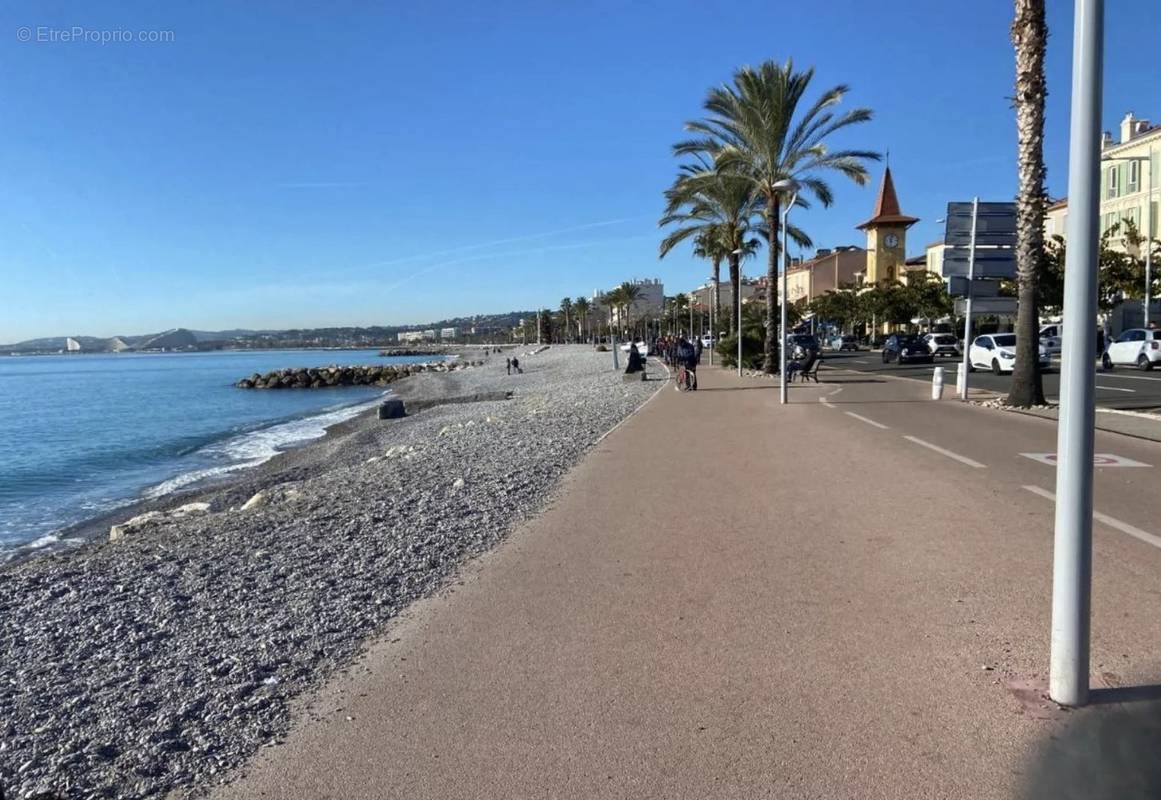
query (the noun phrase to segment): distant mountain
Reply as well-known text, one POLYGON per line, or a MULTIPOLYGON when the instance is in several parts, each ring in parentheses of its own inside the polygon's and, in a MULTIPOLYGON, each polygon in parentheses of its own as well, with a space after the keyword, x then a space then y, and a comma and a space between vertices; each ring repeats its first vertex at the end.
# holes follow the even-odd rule
POLYGON ((449 328, 456 328, 459 340, 478 339, 509 331, 518 324, 520 319, 535 316, 536 311, 514 311, 504 313, 458 317, 420 325, 374 326, 365 327, 343 326, 320 328, 276 330, 235 329, 219 331, 206 331, 177 328, 162 332, 140 335, 120 335, 107 338, 88 336, 69 336, 47 337, 0 345, 0 355, 15 354, 49 354, 69 351, 69 339, 79 344, 81 353, 138 351, 178 351, 232 349, 268 349, 298 347, 381 347, 398 344, 397 334, 406 331, 449 328))

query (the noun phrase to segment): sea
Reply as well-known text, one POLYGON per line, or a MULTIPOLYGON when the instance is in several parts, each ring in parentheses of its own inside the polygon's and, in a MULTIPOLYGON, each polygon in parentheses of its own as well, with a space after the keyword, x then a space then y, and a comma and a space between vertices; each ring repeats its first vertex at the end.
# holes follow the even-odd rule
POLYGON ((278 453, 324 435, 325 429, 376 404, 387 391, 376 387, 338 387, 322 389, 249 390, 234 388, 237 379, 285 367, 429 362, 439 357, 380 357, 377 350, 281 350, 138 354, 83 354, 0 357, 0 520, 0 563, 42 548, 79 543, 63 533, 64 529, 142 499, 152 499, 265 461, 278 453))

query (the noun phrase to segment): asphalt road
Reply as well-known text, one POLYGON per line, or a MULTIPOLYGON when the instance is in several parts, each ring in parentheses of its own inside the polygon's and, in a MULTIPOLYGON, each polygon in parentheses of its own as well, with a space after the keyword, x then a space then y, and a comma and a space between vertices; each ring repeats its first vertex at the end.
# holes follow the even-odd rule
MULTIPOLYGON (((1095 370, 1097 405, 1108 408, 1127 409, 1144 409, 1161 408, 1161 372, 1144 372, 1129 368, 1119 367, 1107 372, 1097 366, 1095 370)), ((866 372, 884 373, 926 382, 931 382, 933 366, 943 366, 945 370, 945 382, 949 390, 953 392, 958 359, 937 358, 933 364, 921 363, 900 365, 896 363, 883 364, 879 351, 842 352, 823 351, 824 364, 866 372)), ((1010 389, 1011 375, 997 375, 976 370, 970 377, 970 388, 1005 393, 1010 389)), ((1059 362, 1058 359, 1044 376, 1045 397, 1052 403, 1059 400, 1059 362)))

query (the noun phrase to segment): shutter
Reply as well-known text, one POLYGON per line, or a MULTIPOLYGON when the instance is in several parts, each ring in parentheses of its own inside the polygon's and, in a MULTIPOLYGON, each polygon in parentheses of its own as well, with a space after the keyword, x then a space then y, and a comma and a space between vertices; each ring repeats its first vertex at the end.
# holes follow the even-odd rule
POLYGON ((1108 169, 1100 169, 1100 184, 1099 197, 1101 201, 1105 200, 1107 198, 1108 182, 1108 169))
POLYGON ((1118 179, 1117 196, 1119 197, 1125 195, 1128 190, 1128 164, 1123 162, 1118 165, 1118 179))

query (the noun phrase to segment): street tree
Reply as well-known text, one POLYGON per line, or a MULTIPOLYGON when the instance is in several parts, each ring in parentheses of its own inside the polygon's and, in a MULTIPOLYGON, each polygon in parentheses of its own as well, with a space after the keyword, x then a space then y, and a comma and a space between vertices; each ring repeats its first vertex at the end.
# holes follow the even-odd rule
POLYGON ((1047 203, 1043 150, 1046 88, 1045 66, 1048 32, 1044 0, 1014 0, 1014 17, 1010 30, 1016 61, 1015 96, 1017 138, 1018 188, 1016 202, 1017 226, 1017 286, 1016 357, 1007 404, 1021 408, 1045 403, 1039 355, 1039 323, 1037 281, 1044 249, 1044 221, 1047 203))
MULTIPOLYGON (((834 170, 862 186, 869 179, 865 161, 880 159, 877 152, 848 149, 831 150, 826 143, 836 131, 871 120, 872 111, 860 107, 838 115, 835 109, 849 90, 845 84, 825 90, 813 103, 802 103, 815 70, 796 71, 791 60, 782 65, 769 60, 756 68, 743 67, 734 74, 732 83, 710 90, 703 106, 709 116, 686 124, 686 129, 698 137, 675 145, 675 154, 709 154, 718 170, 736 172, 747 177, 762 202, 768 251, 764 371, 774 373, 777 364, 778 330, 776 314, 780 248, 780 220, 782 204, 789 199, 781 184, 794 179, 802 188, 798 203, 808 208, 804 195, 812 196, 826 208, 833 202, 833 193, 822 176, 834 170)), ((795 239, 798 246, 809 247, 811 241, 795 239)))

